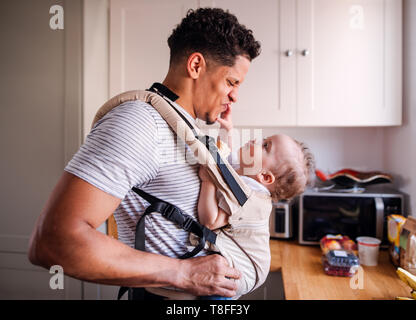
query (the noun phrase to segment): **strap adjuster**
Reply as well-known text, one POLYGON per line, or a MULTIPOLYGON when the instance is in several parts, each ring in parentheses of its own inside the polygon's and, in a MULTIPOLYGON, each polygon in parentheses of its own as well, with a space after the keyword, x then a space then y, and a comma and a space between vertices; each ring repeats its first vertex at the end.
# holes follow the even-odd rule
POLYGON ((181 227, 186 231, 189 232, 192 228, 193 223, 195 222, 193 218, 189 216, 187 216, 184 221, 181 227))
POLYGON ((162 213, 163 217, 164 216, 169 220, 171 220, 173 215, 173 218, 175 218, 174 216, 176 211, 178 211, 176 207, 171 205, 166 205, 166 206, 161 213, 162 213))

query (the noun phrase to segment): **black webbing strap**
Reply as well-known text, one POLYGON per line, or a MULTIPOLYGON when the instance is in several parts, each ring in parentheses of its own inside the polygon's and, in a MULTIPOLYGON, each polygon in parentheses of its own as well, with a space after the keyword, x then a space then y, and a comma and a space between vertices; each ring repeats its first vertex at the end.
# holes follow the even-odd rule
MULTIPOLYGON (((136 225, 135 236, 135 249, 145 251, 145 217, 153 212, 157 212, 163 215, 167 219, 171 221, 184 230, 196 234, 200 239, 198 245, 192 250, 179 257, 179 259, 186 259, 194 256, 204 248, 206 241, 215 244, 217 235, 211 230, 207 228, 195 220, 190 216, 182 212, 179 208, 148 193, 138 188, 134 187, 131 189, 140 196, 150 203, 136 225)), ((144 288, 138 288, 120 287, 118 294, 118 301, 128 290, 129 296, 129 300, 144 300, 145 290, 144 288)))
POLYGON ((243 206, 247 200, 247 196, 243 191, 223 161, 220 155, 214 139, 214 138, 206 135, 204 136, 197 136, 197 139, 204 143, 207 148, 215 160, 218 167, 225 181, 230 188, 240 205, 243 206))
POLYGON ((175 101, 179 98, 179 97, 168 88, 166 87, 162 84, 158 83, 154 83, 151 87, 151 88, 147 90, 155 93, 162 97, 176 112, 185 122, 192 131, 196 137, 197 133, 193 126, 185 116, 172 104, 167 100, 164 98, 167 98, 174 102, 175 101))
MULTIPOLYGON (((135 235, 135 249, 145 251, 145 218, 151 211, 150 205, 140 218, 136 226, 135 235)), ((145 290, 144 288, 140 288, 120 287, 117 299, 120 300, 123 295, 128 291, 128 300, 144 300, 145 290)))
MULTIPOLYGON (((200 238, 205 240, 203 244, 204 245, 206 241, 215 244, 216 238, 216 233, 202 225, 191 216, 183 213, 181 209, 169 203, 147 193, 139 188, 133 187, 132 190, 143 198, 151 204, 146 210, 139 222, 138 225, 142 223, 143 217, 149 213, 153 212, 157 212, 161 214, 167 219, 172 222, 185 231, 190 232, 196 235, 200 238)), ((136 227, 136 239, 141 237, 143 233, 139 233, 138 227, 136 227)), ((136 240, 136 246, 141 246, 140 250, 144 250, 144 242, 139 244, 136 240)), ((203 241, 201 239, 200 243, 203 241)), ((182 258, 183 256, 179 257, 182 258)))
MULTIPOLYGON (((247 196, 246 195, 239 184, 238 184, 219 154, 218 149, 213 138, 207 135, 198 135, 196 131, 192 125, 184 115, 175 108, 169 101, 165 99, 169 104, 178 114, 185 122, 190 128, 193 132, 196 138, 202 142, 207 148, 213 157, 225 181, 241 206, 243 206, 247 200, 247 196)), ((163 98, 166 97, 172 101, 176 101, 179 97, 168 88, 160 83, 154 83, 148 91, 151 91, 158 94, 163 98)))
POLYGON ((161 94, 169 99, 174 102, 175 101, 180 97, 177 95, 172 91, 164 85, 160 83, 155 82, 151 87, 149 90, 150 91, 154 92, 159 91, 161 94))

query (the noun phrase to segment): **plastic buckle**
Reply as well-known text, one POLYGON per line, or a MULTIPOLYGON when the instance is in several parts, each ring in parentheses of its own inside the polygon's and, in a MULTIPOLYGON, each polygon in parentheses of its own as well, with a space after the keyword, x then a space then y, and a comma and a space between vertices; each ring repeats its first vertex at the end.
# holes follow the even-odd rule
POLYGON ((171 220, 171 217, 176 210, 177 210, 174 206, 168 205, 167 205, 163 211, 162 214, 164 216, 168 219, 171 220))
POLYGON ((185 231, 189 232, 191 229, 193 223, 195 222, 192 217, 188 216, 185 219, 185 220, 182 225, 182 227, 185 231))

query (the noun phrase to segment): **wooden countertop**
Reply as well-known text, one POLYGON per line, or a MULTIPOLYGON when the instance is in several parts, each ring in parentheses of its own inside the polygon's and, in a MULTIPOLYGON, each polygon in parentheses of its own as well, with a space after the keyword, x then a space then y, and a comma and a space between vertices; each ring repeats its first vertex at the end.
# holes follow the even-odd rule
POLYGON ((399 279, 395 271, 396 269, 390 261, 387 250, 380 250, 380 253, 378 265, 374 267, 363 266, 354 277, 348 277, 332 276, 325 274, 321 260, 321 251, 319 246, 308 246, 300 245, 296 242, 284 240, 271 240, 270 243, 272 259, 270 271, 282 271, 282 276, 286 300, 373 300, 386 299, 391 300, 398 296, 410 297, 410 293, 411 289, 399 279))

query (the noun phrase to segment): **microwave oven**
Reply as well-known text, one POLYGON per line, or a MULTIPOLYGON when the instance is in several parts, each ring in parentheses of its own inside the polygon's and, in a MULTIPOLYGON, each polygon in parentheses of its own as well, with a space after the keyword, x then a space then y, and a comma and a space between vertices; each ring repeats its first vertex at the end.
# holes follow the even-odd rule
POLYGON ((299 205, 298 240, 300 244, 318 244, 320 239, 328 234, 340 234, 349 236, 354 242, 358 236, 369 236, 378 238, 382 241, 381 246, 388 247, 387 230, 387 216, 391 214, 398 214, 406 216, 404 209, 404 197, 400 192, 378 186, 373 186, 373 188, 367 187, 363 193, 347 193, 335 191, 324 191, 308 190, 299 197, 299 205))

